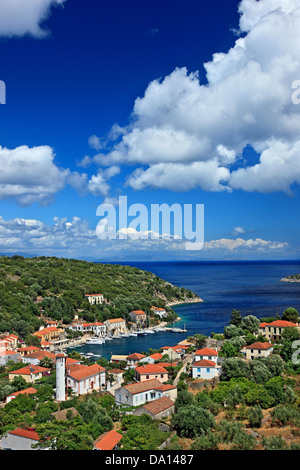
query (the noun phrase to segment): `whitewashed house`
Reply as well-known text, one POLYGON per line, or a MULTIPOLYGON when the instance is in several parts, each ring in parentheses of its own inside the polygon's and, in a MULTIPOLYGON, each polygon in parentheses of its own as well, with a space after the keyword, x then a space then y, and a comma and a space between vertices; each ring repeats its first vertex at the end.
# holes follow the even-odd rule
POLYGON ((122 405, 133 406, 137 406, 157 399, 166 396, 175 401, 177 394, 177 387, 173 385, 167 384, 163 385, 160 381, 156 379, 152 379, 147 381, 126 385, 115 390, 115 400, 117 404, 122 405))
POLYGON ((200 378, 206 380, 210 380, 220 375, 221 366, 217 365, 215 362, 203 359, 204 360, 196 361, 192 364, 192 377, 195 378, 200 378))

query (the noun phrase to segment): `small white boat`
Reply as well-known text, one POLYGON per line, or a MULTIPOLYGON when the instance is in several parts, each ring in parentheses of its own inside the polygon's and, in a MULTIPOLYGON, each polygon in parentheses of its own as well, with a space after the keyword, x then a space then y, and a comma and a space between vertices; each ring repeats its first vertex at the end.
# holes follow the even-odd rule
POLYGON ((108 336, 107 335, 104 339, 106 340, 104 341, 111 341, 114 339, 112 337, 108 336))
POLYGON ((139 335, 135 332, 132 332, 128 334, 130 335, 128 336, 132 337, 136 337, 139 335))
POLYGON ((103 338, 93 337, 86 339, 86 344, 103 344, 105 342, 103 338))
POLYGON ((155 331, 152 331, 154 330, 149 328, 144 330, 146 334, 147 333, 148 335, 148 333, 153 334, 155 334, 155 331))

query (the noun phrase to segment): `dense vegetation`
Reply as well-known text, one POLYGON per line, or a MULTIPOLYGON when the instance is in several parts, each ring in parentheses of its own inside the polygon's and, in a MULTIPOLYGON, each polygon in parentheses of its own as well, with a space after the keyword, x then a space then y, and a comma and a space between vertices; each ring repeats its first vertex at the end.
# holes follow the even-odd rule
POLYGON ((23 258, 21 255, 11 257, 0 257, 0 332, 6 332, 15 333, 24 339, 35 331, 44 323, 40 316, 41 310, 46 317, 68 324, 72 321, 77 310, 80 310, 80 316, 87 321, 104 321, 109 318, 126 317, 133 310, 149 310, 151 306, 166 307, 170 314, 170 319, 174 318, 174 312, 166 304, 172 301, 182 301, 196 297, 191 291, 172 285, 153 274, 133 267, 89 262, 77 260, 52 257, 23 258), (85 297, 86 293, 102 293, 105 299, 105 304, 97 306, 89 304, 85 297))

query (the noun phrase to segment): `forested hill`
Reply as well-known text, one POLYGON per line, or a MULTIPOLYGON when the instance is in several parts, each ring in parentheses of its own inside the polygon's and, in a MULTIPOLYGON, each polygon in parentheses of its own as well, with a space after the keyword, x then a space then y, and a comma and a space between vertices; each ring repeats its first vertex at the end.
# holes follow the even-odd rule
POLYGON ((165 307, 168 302, 192 300, 198 297, 189 290, 174 286, 151 273, 133 267, 107 264, 93 263, 79 260, 48 257, 25 258, 17 255, 12 257, 0 256, 0 332, 16 333, 23 338, 37 330, 43 323, 42 312, 43 316, 69 324, 79 309, 81 317, 87 321, 104 321, 108 318, 127 317, 132 310, 148 310, 152 306, 165 307), (103 306, 91 306, 85 298, 85 294, 96 294, 102 294, 107 301, 103 306))

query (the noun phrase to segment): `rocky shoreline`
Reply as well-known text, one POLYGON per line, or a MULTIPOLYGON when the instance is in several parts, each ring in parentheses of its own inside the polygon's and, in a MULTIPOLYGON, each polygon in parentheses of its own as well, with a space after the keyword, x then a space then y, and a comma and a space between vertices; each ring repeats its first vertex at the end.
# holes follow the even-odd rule
POLYGON ((197 303, 204 302, 204 300, 198 297, 194 299, 187 299, 178 301, 174 301, 166 303, 167 308, 168 307, 171 307, 175 305, 180 305, 192 303, 197 303))
POLYGON ((280 282, 293 283, 300 283, 300 276, 299 278, 293 277, 285 277, 280 280, 280 282))

